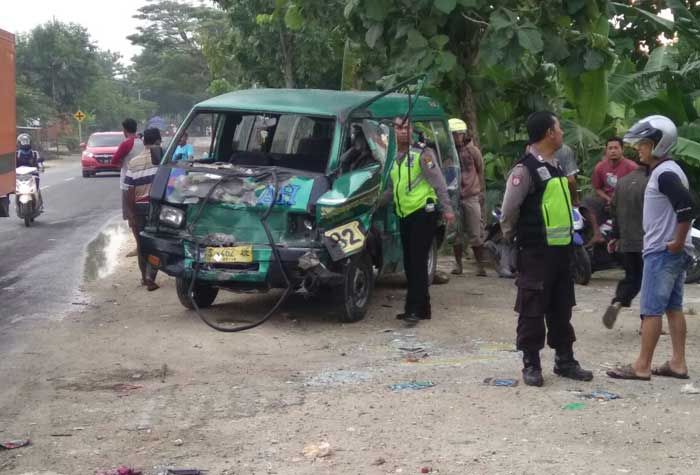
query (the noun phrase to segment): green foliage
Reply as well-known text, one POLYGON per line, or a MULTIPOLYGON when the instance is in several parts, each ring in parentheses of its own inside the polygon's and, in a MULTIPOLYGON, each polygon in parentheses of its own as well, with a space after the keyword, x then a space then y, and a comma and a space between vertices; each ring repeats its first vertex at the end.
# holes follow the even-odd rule
POLYGON ((53 107, 56 111, 63 112, 75 110, 83 94, 89 89, 92 80, 98 72, 98 57, 95 46, 91 42, 86 29, 77 24, 52 21, 36 27, 30 33, 17 36, 16 55, 17 76, 20 82, 50 98, 53 107))
POLYGON ((229 40, 224 49, 238 67, 235 80, 230 83, 248 87, 252 86, 273 87, 301 87, 337 89, 341 88, 342 61, 345 44, 343 17, 344 0, 330 0, 323 2, 312 0, 216 0, 217 4, 225 11, 229 30, 229 40))

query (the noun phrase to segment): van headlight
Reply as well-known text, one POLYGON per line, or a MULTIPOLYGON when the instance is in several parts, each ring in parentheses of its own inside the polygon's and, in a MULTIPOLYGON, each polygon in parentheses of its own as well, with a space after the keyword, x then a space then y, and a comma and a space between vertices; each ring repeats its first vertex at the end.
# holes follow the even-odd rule
POLYGON ((162 206, 160 210, 159 216, 159 220, 161 223, 174 228, 180 228, 184 222, 185 212, 181 209, 173 207, 167 206, 162 206))

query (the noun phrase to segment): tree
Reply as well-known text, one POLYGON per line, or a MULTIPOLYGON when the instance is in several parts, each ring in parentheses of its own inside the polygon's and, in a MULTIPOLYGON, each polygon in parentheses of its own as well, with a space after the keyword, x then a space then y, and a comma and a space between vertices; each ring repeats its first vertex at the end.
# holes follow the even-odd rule
POLYGON ((134 58, 134 63, 129 73, 130 81, 142 92, 142 96, 159 104, 161 114, 184 115, 195 104, 208 96, 207 89, 214 80, 225 78, 230 71, 226 66, 226 59, 219 54, 228 33, 225 20, 220 10, 169 0, 149 0, 150 3, 139 9, 135 17, 148 23, 144 26, 137 28, 137 33, 128 37, 132 43, 143 47, 142 53, 134 58))
POLYGON ((60 113, 73 112, 79 104, 81 98, 89 88, 98 70, 98 59, 95 46, 91 42, 86 29, 77 24, 52 21, 36 27, 32 31, 17 37, 16 58, 18 82, 50 98, 53 108, 60 113))
POLYGON ((340 89, 341 67, 345 39, 343 15, 344 0, 329 0, 324 2, 316 0, 214 0, 227 12, 232 30, 229 44, 231 56, 240 67, 239 82, 244 85, 257 85, 271 87, 294 87, 340 89))

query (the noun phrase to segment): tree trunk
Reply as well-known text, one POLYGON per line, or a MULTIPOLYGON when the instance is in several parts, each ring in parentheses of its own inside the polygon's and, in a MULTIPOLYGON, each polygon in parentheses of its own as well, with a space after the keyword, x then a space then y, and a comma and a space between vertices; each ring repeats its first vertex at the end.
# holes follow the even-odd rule
POLYGON ((283 71, 285 83, 285 87, 290 88, 295 88, 296 86, 294 75, 294 67, 292 53, 292 46, 290 38, 285 33, 285 29, 283 25, 280 25, 279 36, 280 34, 280 43, 283 59, 283 71))
POLYGON ((461 113, 468 125, 469 131, 474 144, 480 149, 480 142, 477 117, 477 109, 471 85, 466 81, 464 81, 463 88, 464 93, 462 98, 460 98, 460 109, 461 113))

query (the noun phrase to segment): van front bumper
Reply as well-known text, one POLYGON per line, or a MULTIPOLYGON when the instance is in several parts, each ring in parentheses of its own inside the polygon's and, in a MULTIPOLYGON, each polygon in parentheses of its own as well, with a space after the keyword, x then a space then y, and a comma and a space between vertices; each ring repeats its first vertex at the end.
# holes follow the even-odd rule
MULTIPOLYGON (((253 245, 253 261, 248 264, 220 264, 201 263, 197 275, 197 280, 215 282, 218 286, 244 289, 286 288, 285 272, 293 286, 300 286, 310 275, 321 284, 336 285, 342 282, 343 275, 328 270, 324 264, 329 263, 330 259, 325 248, 297 247, 293 248, 279 247, 280 263, 269 245, 253 245), (318 265, 310 266, 308 260, 310 253, 317 259, 318 265)), ((180 238, 163 237, 144 230, 141 234, 141 248, 150 263, 167 274, 176 277, 190 277, 194 271, 196 249, 194 243, 180 238)))

